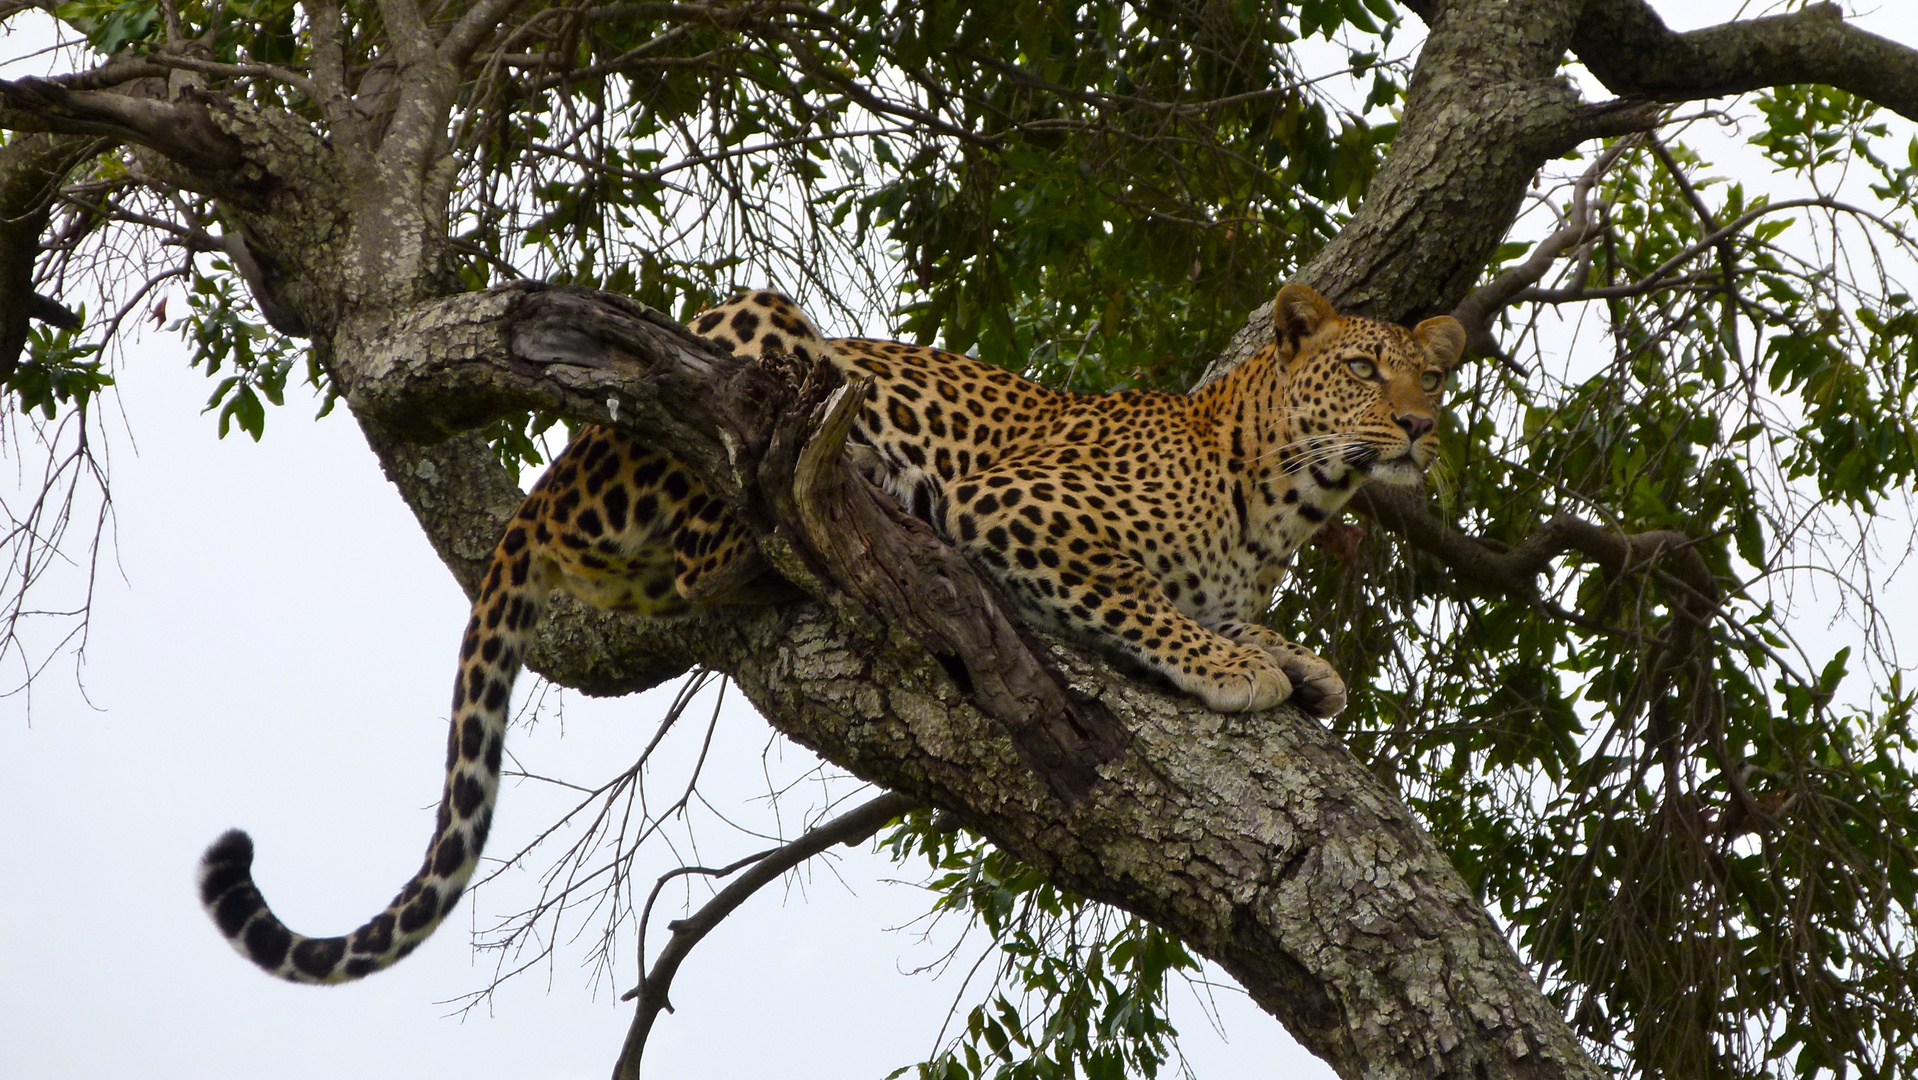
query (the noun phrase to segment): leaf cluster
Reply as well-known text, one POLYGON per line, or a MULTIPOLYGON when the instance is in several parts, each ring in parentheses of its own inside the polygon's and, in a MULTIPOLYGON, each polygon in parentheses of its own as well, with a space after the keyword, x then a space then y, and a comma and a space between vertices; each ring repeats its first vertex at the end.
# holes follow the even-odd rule
MULTIPOLYGON (((26 346, 26 354, 7 379, 5 389, 13 397, 15 407, 23 414, 38 412, 47 420, 54 420, 62 408, 70 407, 83 413, 94 398, 113 384, 113 378, 104 368, 99 356, 102 344, 85 341, 77 328, 58 328, 41 325, 33 327, 26 346)), ((79 314, 83 321, 85 313, 82 307, 79 314)))
MULTIPOLYGON (((193 274, 187 294, 189 314, 166 328, 181 335, 192 349, 190 365, 203 368, 208 376, 218 376, 224 367, 232 372, 220 378, 203 411, 218 411, 218 434, 223 439, 234 425, 258 442, 264 431, 266 404, 284 405, 287 380, 305 350, 258 320, 230 267, 220 260, 212 260, 213 275, 193 274)), ((317 360, 307 352, 304 365, 307 384, 322 392, 321 417, 330 411, 337 397, 317 360)))

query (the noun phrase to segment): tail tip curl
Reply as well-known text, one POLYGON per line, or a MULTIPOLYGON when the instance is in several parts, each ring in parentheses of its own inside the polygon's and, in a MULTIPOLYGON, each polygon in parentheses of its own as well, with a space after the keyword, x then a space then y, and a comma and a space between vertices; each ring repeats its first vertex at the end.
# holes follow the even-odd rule
POLYGON ((220 930, 238 950, 263 969, 287 977, 280 970, 293 943, 291 933, 273 917, 251 877, 253 845, 247 834, 237 829, 223 833, 203 855, 197 876, 202 903, 220 930))
POLYGON ((219 913, 225 901, 240 892, 243 885, 257 899, 257 890, 252 889, 251 866, 254 854, 253 842, 244 831, 233 829, 222 834, 204 853, 199 866, 198 883, 201 900, 229 936, 235 934, 252 910, 236 912, 239 921, 231 925, 219 913))

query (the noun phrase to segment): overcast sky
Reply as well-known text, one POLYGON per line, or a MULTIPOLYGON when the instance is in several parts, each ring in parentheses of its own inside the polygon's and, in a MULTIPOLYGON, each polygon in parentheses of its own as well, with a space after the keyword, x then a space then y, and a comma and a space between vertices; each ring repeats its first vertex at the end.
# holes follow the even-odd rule
MULTIPOLYGON (((199 851, 225 827, 246 827, 258 842, 257 878, 276 911, 302 933, 342 933, 376 912, 419 863, 439 789, 448 691, 466 604, 343 411, 316 424, 308 398, 271 412, 266 441, 216 440, 214 419, 198 412, 211 388, 172 336, 152 333, 117 358, 119 392, 109 404, 114 537, 98 586, 84 667, 59 662, 26 694, 0 701, 0 1074, 10 1080, 98 1077, 217 1078, 381 1076, 491 1078, 604 1077, 633 1010, 616 999, 634 980, 627 946, 611 983, 584 967, 591 937, 560 942, 555 961, 510 981, 489 1007, 457 1018, 453 1001, 487 984, 495 958, 473 953, 468 929, 531 903, 539 883, 518 872, 478 891, 424 948, 392 970, 352 987, 314 988, 276 983, 231 954, 199 909, 190 882, 199 851)), ((859 849, 762 893, 704 942, 683 968, 653 1038, 648 1075, 685 1079, 768 1075, 873 1079, 927 1056, 975 951, 965 951, 945 978, 901 972, 937 961, 954 939, 948 926, 924 941, 914 925, 929 901, 888 859, 859 849)), ((760 830, 791 835, 824 798, 856 789, 848 782, 802 783, 773 807, 765 792, 804 776, 818 763, 736 703, 721 714, 700 790, 717 811, 760 830)), ((551 693, 537 725, 514 728, 511 749, 525 770, 589 786, 622 772, 650 736, 668 701, 660 692, 604 702, 551 693)), ((1192 994, 1178 989, 1176 1016, 1199 1076, 1330 1077, 1234 989, 1215 994, 1227 1038, 1215 1034, 1192 994)), ((572 801, 552 785, 507 782, 489 855, 510 853, 572 801)), ((697 752, 709 697, 654 771, 653 798, 669 800, 697 752)), ((698 810, 693 823, 702 861, 717 865, 764 846, 698 810)), ((31 458, 7 446, 0 490, 32 486, 31 458)), ((1707 22, 1736 5, 1664 4, 1679 25, 1707 22)), ((636 876, 649 880, 692 851, 650 848, 636 876)), ((1868 26, 1918 43, 1912 16, 1879 13, 1868 26)), ((20 38, 0 38, 0 60, 26 53, 20 38)))

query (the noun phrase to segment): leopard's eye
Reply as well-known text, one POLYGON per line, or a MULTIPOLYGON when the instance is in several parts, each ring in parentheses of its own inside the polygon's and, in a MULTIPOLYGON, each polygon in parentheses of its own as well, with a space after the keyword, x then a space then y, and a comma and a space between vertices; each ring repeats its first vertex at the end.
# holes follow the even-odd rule
POLYGON ((1426 371, 1421 375, 1420 384, 1427 393, 1436 393, 1443 385, 1445 376, 1442 372, 1434 371, 1426 371))
POLYGON ((1360 358, 1347 361, 1348 368, 1354 376, 1366 380, 1373 379, 1377 374, 1377 366, 1371 361, 1360 358))

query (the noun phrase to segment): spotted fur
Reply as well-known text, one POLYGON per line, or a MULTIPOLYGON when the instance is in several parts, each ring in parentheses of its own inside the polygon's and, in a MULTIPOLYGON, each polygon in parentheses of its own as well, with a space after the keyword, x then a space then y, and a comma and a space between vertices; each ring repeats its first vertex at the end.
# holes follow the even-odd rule
MULTIPOLYGON (((1345 685, 1325 661, 1258 623, 1291 555, 1369 479, 1416 486, 1435 452, 1436 394, 1464 344, 1460 325, 1442 316, 1411 329, 1337 314, 1315 291, 1292 285, 1275 302, 1276 342, 1194 395, 1131 391, 1103 396, 1060 393, 969 357, 932 348, 858 339, 823 340, 789 299, 769 291, 744 295, 694 318, 694 331, 741 354, 827 358, 845 374, 876 380, 853 431, 886 489, 974 559, 1028 618, 1153 672, 1222 713, 1264 709, 1290 698, 1314 715, 1331 716, 1345 705, 1345 685)), ((199 887, 209 912, 237 950, 270 973, 296 982, 348 982, 397 962, 429 936, 462 895, 486 841, 496 796, 511 687, 549 594, 556 586, 595 606, 664 618, 751 595, 762 568, 749 533, 675 461, 607 428, 585 428, 535 485, 496 548, 462 641, 439 818, 419 872, 378 916, 345 937, 309 938, 286 929, 251 881, 252 842, 241 831, 227 832, 203 857, 199 887)))

